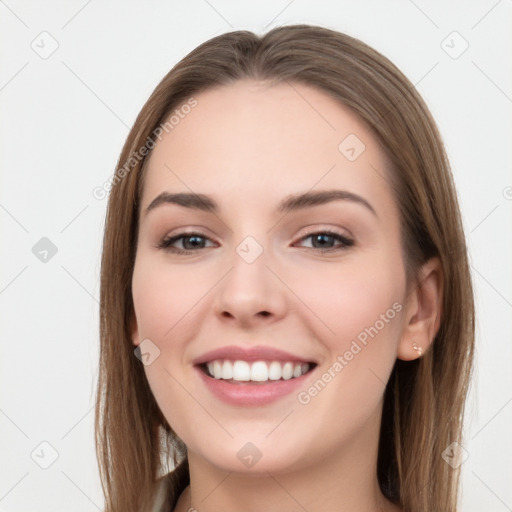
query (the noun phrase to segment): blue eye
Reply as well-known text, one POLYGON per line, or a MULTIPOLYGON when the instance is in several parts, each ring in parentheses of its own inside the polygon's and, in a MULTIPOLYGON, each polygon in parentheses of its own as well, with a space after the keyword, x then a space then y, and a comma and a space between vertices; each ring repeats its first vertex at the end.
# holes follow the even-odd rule
MULTIPOLYGON (((197 253, 199 250, 207 248, 206 244, 210 239, 198 233, 181 233, 174 236, 162 239, 156 247, 176 254, 190 254, 197 253), (182 248, 174 246, 178 242, 181 244, 182 248)), ((300 242, 311 238, 312 242, 311 248, 321 253, 339 251, 354 245, 355 241, 337 232, 329 230, 325 230, 310 234, 300 239, 300 242), (338 242, 338 245, 333 247, 331 244, 338 242)))
POLYGON ((181 254, 189 254, 193 252, 198 252, 195 250, 205 248, 205 242, 210 239, 198 233, 182 233, 174 236, 165 238, 158 244, 158 248, 181 254), (177 241, 181 241, 183 249, 173 246, 177 241))
POLYGON ((353 245, 354 241, 343 235, 334 231, 326 230, 328 231, 322 231, 310 234, 302 238, 301 241, 312 239, 312 248, 322 252, 336 251, 345 249, 353 245), (336 241, 338 241, 340 245, 334 248, 330 245, 336 241))

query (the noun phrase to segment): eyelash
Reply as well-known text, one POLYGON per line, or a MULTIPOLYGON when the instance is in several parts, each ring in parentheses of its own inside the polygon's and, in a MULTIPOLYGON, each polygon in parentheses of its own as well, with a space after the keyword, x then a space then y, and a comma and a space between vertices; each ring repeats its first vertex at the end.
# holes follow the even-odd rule
MULTIPOLYGON (((188 233, 184 232, 174 236, 164 238, 158 243, 157 248, 160 249, 177 254, 186 255, 196 253, 200 250, 206 247, 202 247, 196 250, 185 250, 172 247, 172 244, 181 239, 195 237, 203 238, 208 240, 208 238, 199 233, 188 233)), ((334 247, 326 249, 316 248, 313 247, 312 249, 321 253, 335 252, 345 250, 354 245, 354 240, 351 239, 333 230, 321 230, 323 231, 314 232, 304 236, 298 241, 303 241, 317 235, 328 235, 338 240, 342 245, 338 247, 334 247)))

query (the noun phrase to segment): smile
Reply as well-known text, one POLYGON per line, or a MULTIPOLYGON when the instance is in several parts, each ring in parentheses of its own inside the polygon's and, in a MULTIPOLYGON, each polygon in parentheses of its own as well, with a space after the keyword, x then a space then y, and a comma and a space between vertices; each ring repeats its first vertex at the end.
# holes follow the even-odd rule
POLYGON ((317 364, 286 361, 257 361, 251 362, 240 360, 214 360, 194 365, 198 375, 211 395, 232 406, 259 407, 272 403, 285 396, 293 396, 299 391, 307 387, 306 381, 311 379, 317 364))
POLYGON ((311 368, 311 364, 298 362, 286 361, 262 361, 264 360, 250 362, 243 360, 218 360, 210 361, 203 366, 211 377, 228 381, 245 382, 261 382, 287 380, 300 377, 308 372, 311 368))

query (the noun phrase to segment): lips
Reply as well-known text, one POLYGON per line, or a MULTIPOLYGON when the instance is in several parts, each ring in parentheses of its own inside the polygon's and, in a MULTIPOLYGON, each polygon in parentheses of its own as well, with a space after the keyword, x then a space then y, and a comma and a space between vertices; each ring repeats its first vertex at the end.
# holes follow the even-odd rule
POLYGON ((228 360, 235 361, 237 360, 250 362, 266 360, 269 361, 274 361, 302 363, 317 364, 317 361, 300 356, 271 347, 260 346, 248 347, 243 347, 231 345, 210 351, 193 360, 193 365, 202 365, 209 362, 217 360, 228 360))
MULTIPOLYGON (((297 393, 301 387, 307 387, 307 382, 312 380, 316 373, 314 368, 299 376, 287 379, 271 380, 267 380, 263 382, 253 381, 237 381, 233 379, 228 380, 220 379, 210 376, 204 368, 207 364, 194 365, 196 374, 209 392, 213 396, 223 402, 232 406, 257 407, 268 405, 278 400, 287 398, 293 400, 294 392, 297 393)), ((309 366, 307 362, 302 364, 309 366)))

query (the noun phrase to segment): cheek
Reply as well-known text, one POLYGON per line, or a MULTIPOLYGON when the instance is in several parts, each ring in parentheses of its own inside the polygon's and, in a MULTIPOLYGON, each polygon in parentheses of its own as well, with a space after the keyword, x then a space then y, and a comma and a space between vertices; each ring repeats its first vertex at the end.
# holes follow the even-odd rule
POLYGON ((396 358, 396 352, 401 330, 402 295, 404 283, 399 267, 387 267, 385 262, 378 264, 376 260, 373 265, 341 265, 335 270, 325 270, 316 274, 315 279, 308 275, 297 282, 306 303, 323 321, 314 331, 330 356, 323 363, 317 379, 309 388, 301 389, 297 399, 309 414, 304 415, 305 428, 315 429, 315 417, 333 418, 332 429, 336 436, 344 437, 352 429, 360 428, 374 412, 381 400, 396 358), (307 289, 316 291, 306 295, 307 289))
POLYGON ((172 332, 176 329, 183 329, 187 324, 187 318, 205 293, 209 286, 203 280, 201 284, 193 272, 180 270, 171 271, 153 262, 147 264, 142 262, 135 265, 132 286, 134 304, 138 325, 140 339, 149 338, 160 344, 170 337, 172 332))
POLYGON ((184 356, 186 343, 196 335, 199 323, 194 316, 194 307, 205 293, 204 286, 199 285, 203 281, 192 272, 175 269, 171 271, 168 266, 158 264, 149 258, 145 260, 141 259, 135 265, 132 283, 132 292, 137 320, 139 341, 149 338, 158 348, 159 352, 151 364, 144 366, 144 371, 156 402, 181 439, 188 443, 191 427, 202 414, 201 410, 194 408, 194 402, 183 386, 188 376, 184 374, 184 356))
POLYGON ((321 322, 318 333, 325 333, 320 338, 331 352, 343 352, 349 348, 353 340, 358 339, 364 344, 365 338, 377 339, 388 348, 396 343, 400 327, 399 315, 400 305, 404 283, 397 265, 387 265, 385 261, 347 261, 338 264, 319 267, 314 271, 298 273, 293 283, 297 294, 321 322), (378 336, 375 335, 375 328, 378 332, 378 336), (372 338, 368 331, 374 335, 372 338))

